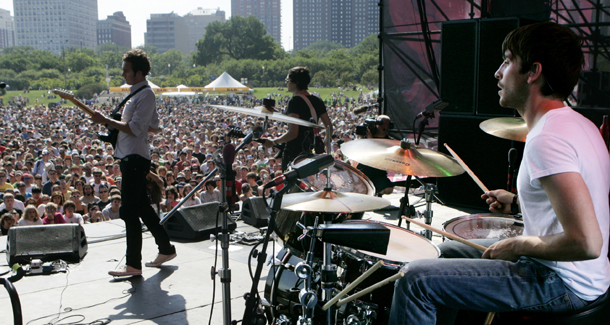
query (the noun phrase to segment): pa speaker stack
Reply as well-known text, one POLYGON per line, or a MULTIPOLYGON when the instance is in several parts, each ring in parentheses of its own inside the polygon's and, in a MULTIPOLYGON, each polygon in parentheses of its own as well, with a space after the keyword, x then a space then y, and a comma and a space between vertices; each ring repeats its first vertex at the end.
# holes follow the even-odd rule
MULTIPOLYGON (((448 153, 443 144, 448 143, 489 189, 506 188, 507 179, 508 151, 512 148, 516 148, 518 152, 517 164, 521 161, 524 144, 500 138, 482 132, 478 124, 492 117, 506 117, 518 115, 514 109, 500 107, 499 102, 497 80, 494 75, 502 62, 502 44, 505 37, 509 32, 523 25, 536 22, 515 17, 511 18, 477 19, 459 20, 443 22, 441 33, 441 77, 440 88, 441 98, 450 104, 440 112, 438 151, 448 153)), ((482 192, 467 174, 455 177, 438 178, 437 182, 440 196, 448 205, 486 209, 487 205, 480 197, 482 192)))

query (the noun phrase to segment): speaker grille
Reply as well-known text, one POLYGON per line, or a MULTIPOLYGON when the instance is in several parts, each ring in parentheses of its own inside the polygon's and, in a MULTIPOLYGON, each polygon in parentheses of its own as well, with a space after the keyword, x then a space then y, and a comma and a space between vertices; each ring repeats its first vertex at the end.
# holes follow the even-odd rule
MULTIPOLYGON (((192 206, 185 208, 179 210, 185 220, 194 231, 200 231, 216 227, 216 217, 219 212, 219 202, 211 202, 203 204, 192 206)), ((219 218, 219 223, 221 222, 219 218)))

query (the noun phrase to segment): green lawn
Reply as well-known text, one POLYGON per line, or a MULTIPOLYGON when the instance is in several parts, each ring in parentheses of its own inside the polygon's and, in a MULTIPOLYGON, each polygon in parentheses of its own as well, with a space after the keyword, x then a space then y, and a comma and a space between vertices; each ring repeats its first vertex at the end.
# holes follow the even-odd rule
MULTIPOLYGON (((30 100, 28 106, 32 106, 36 104, 38 99, 38 103, 47 106, 52 102, 58 102, 60 98, 59 97, 51 99, 47 98, 47 90, 33 90, 28 93, 23 93, 23 91, 16 91, 9 91, 3 96, 3 104, 7 104, 9 100, 20 95, 23 97, 28 97, 30 100)), ((342 93, 346 96, 357 98, 361 92, 352 90, 341 91, 337 88, 316 88, 310 87, 309 92, 316 92, 320 93, 320 97, 325 100, 330 98, 330 94, 334 92, 337 94, 342 93)), ((267 94, 280 94, 283 96, 291 94, 286 89, 280 90, 276 87, 270 87, 266 88, 254 88, 254 95, 258 98, 263 98, 267 97, 267 94)), ((363 89, 364 95, 371 92, 367 89, 363 89)))

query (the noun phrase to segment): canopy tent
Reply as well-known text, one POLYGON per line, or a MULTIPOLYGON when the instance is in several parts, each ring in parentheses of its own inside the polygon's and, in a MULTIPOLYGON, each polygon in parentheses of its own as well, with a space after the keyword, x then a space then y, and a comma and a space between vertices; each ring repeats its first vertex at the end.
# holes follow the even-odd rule
POLYGON ((232 77, 226 72, 224 72, 212 82, 204 87, 204 92, 230 92, 234 93, 249 92, 249 88, 236 80, 232 77))
MULTIPOLYGON (((129 93, 131 85, 125 84, 124 84, 119 87, 110 87, 109 91, 112 92, 120 92, 129 93)), ((156 93, 161 93, 167 91, 167 89, 165 88, 161 88, 157 85, 152 82, 153 81, 148 80, 148 82, 151 88, 156 93)))
POLYGON ((193 96, 197 95, 197 93, 188 91, 179 92, 181 91, 177 92, 165 92, 160 94, 160 97, 167 96, 173 97, 186 96, 193 96))

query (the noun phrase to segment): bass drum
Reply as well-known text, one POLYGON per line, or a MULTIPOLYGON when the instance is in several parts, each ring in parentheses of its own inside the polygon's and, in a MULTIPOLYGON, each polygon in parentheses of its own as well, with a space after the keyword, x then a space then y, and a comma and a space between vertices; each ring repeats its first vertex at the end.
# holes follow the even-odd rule
MULTIPOLYGON (((363 194, 375 196, 375 188, 372 182, 362 172, 339 160, 335 160, 335 164, 330 167, 331 175, 331 188, 339 192, 347 192, 363 194)), ((309 247, 307 243, 299 242, 297 239, 302 233, 301 229, 296 226, 297 221, 306 226, 313 226, 316 217, 310 213, 305 213, 297 211, 280 210, 276 216, 276 223, 275 232, 284 242, 287 245, 303 252, 303 247, 309 247)), ((313 175, 300 180, 302 181, 289 190, 289 193, 322 191, 326 186, 326 170, 313 175)), ((334 216, 334 222, 340 223, 346 220, 360 220, 364 213, 356 213, 354 214, 339 214, 334 216)), ((314 156, 315 155, 298 156, 290 165, 289 169, 303 160, 314 156)))

